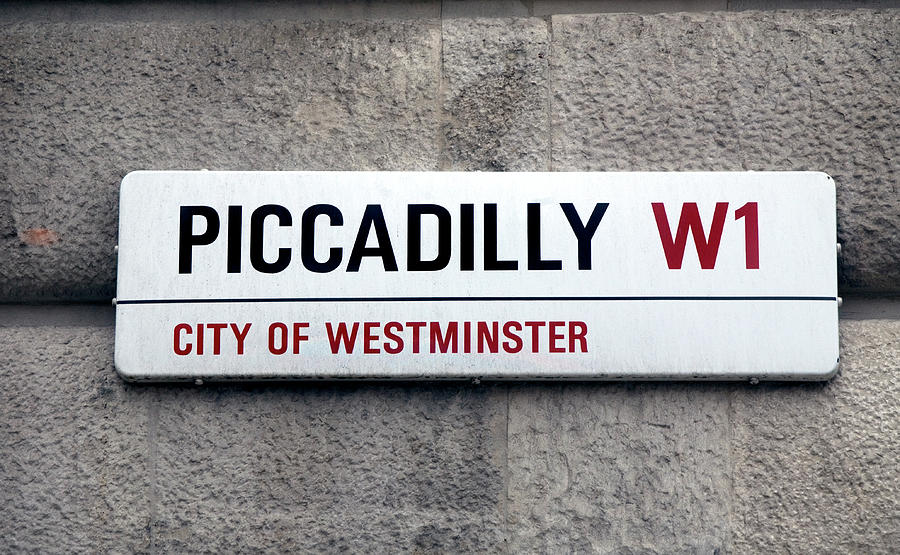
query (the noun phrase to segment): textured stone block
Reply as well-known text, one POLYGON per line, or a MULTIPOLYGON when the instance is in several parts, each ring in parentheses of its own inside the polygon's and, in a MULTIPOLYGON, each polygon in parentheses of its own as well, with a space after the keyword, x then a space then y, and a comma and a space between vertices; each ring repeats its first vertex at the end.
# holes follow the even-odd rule
POLYGON ((726 549, 730 541, 730 481, 727 388, 705 384, 578 384, 556 385, 532 384, 511 387, 509 411, 509 510, 511 552, 600 552, 604 553, 681 552, 713 552, 726 549))
POLYGON ((706 11, 724 11, 728 9, 728 0, 533 0, 533 16, 546 16, 560 14, 624 13, 650 13, 673 12, 706 11))
POLYGON ((446 159, 442 161, 442 169, 458 170, 540 171, 549 169, 548 86, 549 34, 546 21, 538 19, 445 19, 443 23, 443 68, 445 121, 443 125, 446 159))
POLYGON ((897 0, 729 0, 729 9, 733 11, 756 10, 768 10, 827 9, 848 9, 857 8, 880 9, 898 8, 897 0))
POLYGON ((258 386, 129 386, 112 369, 113 328, 98 310, 0 308, 0 533, 3 549, 15 552, 425 551, 598 552, 894 552, 900 540, 900 319, 843 320, 841 374, 827 384, 523 384, 470 386, 457 384, 286 384, 258 386))
POLYGON ((842 287, 900 291, 900 195, 896 160, 900 159, 900 113, 898 109, 900 12, 877 13, 861 10, 841 12, 763 12, 650 15, 554 16, 551 70, 552 164, 554 170, 821 170, 833 175, 838 187, 838 238, 844 247, 838 276, 842 287))
POLYGON ((206 551, 401 552, 495 552, 503 548, 502 499, 504 489, 505 395, 492 388, 449 385, 402 386, 358 385, 179 388, 166 389, 159 406, 158 517, 154 527, 156 544, 162 552, 206 551))
POLYGON ((436 22, 427 20, 371 22, 140 24, 17 24, 0 26, 0 249, 0 300, 105 299, 114 297, 118 183, 127 172, 138 169, 326 170, 436 169, 439 101, 440 29, 436 22))
POLYGON ((440 16, 444 18, 453 18, 458 17, 473 18, 496 17, 529 17, 529 7, 522 0, 448 0, 442 1, 440 16))
POLYGON ((232 1, 214 0, 199 2, 181 2, 176 6, 171 2, 109 2, 90 0, 74 3, 63 3, 45 0, 33 0, 28 2, 6 3, 0 6, 0 21, 61 22, 89 21, 93 23, 102 22, 166 22, 253 21, 280 20, 293 21, 322 20, 438 18, 441 14, 441 0, 368 0, 361 2, 354 0, 310 0, 299 2, 236 0, 232 1))
POLYGON ((900 543, 900 366, 900 321, 894 320, 841 321, 842 360, 840 373, 831 383, 796 385, 766 384, 736 391, 733 398, 734 546, 736 551, 750 553, 774 552, 815 552, 892 553, 900 543))
POLYGON ((147 460, 148 423, 146 391, 123 383, 113 368, 113 329, 109 327, 0 327, 0 522, 0 551, 44 553, 141 552, 149 550, 150 482, 147 460))

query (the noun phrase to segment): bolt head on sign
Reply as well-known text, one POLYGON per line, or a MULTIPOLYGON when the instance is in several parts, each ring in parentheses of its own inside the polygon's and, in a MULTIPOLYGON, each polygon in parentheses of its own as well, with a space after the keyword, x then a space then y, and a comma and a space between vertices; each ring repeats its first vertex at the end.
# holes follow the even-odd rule
POLYGON ((832 178, 820 172, 698 172, 548 173, 139 171, 128 174, 121 183, 115 366, 124 379, 158 381, 301 379, 766 379, 823 380, 838 369, 835 188, 832 178))

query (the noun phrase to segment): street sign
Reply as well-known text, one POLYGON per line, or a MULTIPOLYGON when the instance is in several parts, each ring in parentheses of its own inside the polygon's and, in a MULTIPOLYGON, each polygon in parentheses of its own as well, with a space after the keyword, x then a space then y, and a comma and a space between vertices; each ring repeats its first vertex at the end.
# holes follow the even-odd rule
POLYGON ((838 359, 835 186, 829 175, 815 172, 550 173, 139 171, 128 174, 121 183, 115 361, 119 373, 127 380, 408 379, 827 379, 836 371, 838 359))

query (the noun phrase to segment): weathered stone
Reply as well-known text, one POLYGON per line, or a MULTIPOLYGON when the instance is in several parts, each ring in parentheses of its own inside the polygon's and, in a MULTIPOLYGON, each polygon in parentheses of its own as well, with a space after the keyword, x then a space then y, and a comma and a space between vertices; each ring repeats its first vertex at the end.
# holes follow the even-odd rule
POLYGON ((546 21, 537 19, 448 19, 443 21, 443 67, 445 120, 443 127, 446 160, 442 164, 443 169, 460 170, 538 171, 549 169, 549 135, 547 105, 547 80, 549 49, 549 35, 546 21))
POLYGON ((416 386, 378 385, 332 385, 184 388, 166 389, 160 400, 158 483, 159 501, 155 543, 162 552, 208 551, 397 552, 495 552, 503 547, 502 511, 505 432, 505 395, 494 388, 436 384, 416 386))
POLYGON ((200 2, 181 2, 176 7, 170 2, 107 2, 95 0, 87 0, 75 3, 63 3, 45 0, 31 0, 27 2, 5 3, 0 6, 0 21, 57 22, 132 22, 137 21, 158 22, 260 21, 277 20, 296 21, 325 20, 438 18, 441 14, 441 0, 367 0, 363 2, 356 0, 318 0, 298 2, 239 0, 212 0, 200 2))
POLYGON ((625 13, 652 13, 702 11, 724 11, 728 9, 729 0, 574 0, 533 0, 533 16, 547 16, 559 14, 625 13))
POLYGON ((0 543, 3 551, 43 553, 140 552, 149 550, 150 532, 151 477, 148 467, 147 446, 149 429, 147 417, 148 395, 139 388, 123 383, 112 368, 113 327, 35 327, 0 327, 0 522, 0 543))
POLYGON ((733 398, 732 451, 734 474, 734 550, 749 553, 782 552, 894 553, 900 543, 900 361, 900 321, 894 320, 841 321, 842 360, 840 374, 829 384, 769 384, 736 390, 733 398))
POLYGON ((20 24, 0 26, 0 190, 0 301, 108 299, 114 296, 118 185, 125 173, 138 169, 325 170, 436 169, 439 101, 440 29, 436 22, 425 20, 377 22, 146 24, 20 24))
POLYGON ((900 320, 900 297, 845 297, 839 312, 841 320, 868 320, 877 319, 900 320))
POLYGON ((664 384, 585 384, 555 385, 533 384, 510 388, 509 424, 509 514, 511 552, 600 552, 604 553, 683 552, 712 552, 730 545, 730 483, 727 386, 664 384))
POLYGON ((443 0, 441 8, 441 18, 475 18, 498 17, 506 18, 513 17, 529 17, 529 7, 522 0, 443 0))
POLYGON ((729 0, 729 10, 733 11, 756 10, 790 10, 813 9, 830 9, 834 10, 859 8, 878 9, 898 8, 897 0, 729 0))
POLYGON ((0 530, 4 547, 15 552, 271 551, 431 551, 768 552, 772 551, 892 553, 898 543, 900 526, 900 320, 841 320, 842 371, 828 384, 525 384, 472 386, 455 384, 294 384, 246 386, 130 386, 117 378, 112 367, 112 330, 107 317, 90 308, 0 310, 0 504, 4 509, 0 530))
POLYGON ((765 12, 653 15, 556 16, 552 18, 551 107, 553 170, 820 170, 833 175, 838 187, 838 238, 844 247, 839 272, 841 287, 900 291, 900 193, 897 189, 897 164, 900 154, 900 113, 898 109, 900 12, 879 13, 860 10, 849 12, 765 12))
POLYGON ((721 169, 817 169, 833 173, 839 186, 839 237, 845 248, 840 270, 842 288, 900 291, 900 214, 895 187, 898 118, 897 105, 897 12, 801 12, 783 13, 563 16, 553 18, 553 48, 542 20, 446 20, 443 25, 443 87, 440 83, 441 30, 435 20, 313 23, 19 24, 2 26, 0 146, 0 245, 5 263, 0 268, 0 300, 102 299, 113 296, 117 182, 125 172, 137 168, 321 169, 721 169), (438 104, 442 102, 445 122, 439 126, 438 104), (555 129, 548 139, 548 111, 555 129))

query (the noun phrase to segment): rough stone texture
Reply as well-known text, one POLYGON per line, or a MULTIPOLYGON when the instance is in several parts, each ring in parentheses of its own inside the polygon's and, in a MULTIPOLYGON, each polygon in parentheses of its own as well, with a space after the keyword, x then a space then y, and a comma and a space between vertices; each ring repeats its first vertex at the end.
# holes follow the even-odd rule
POLYGON ((730 481, 728 433, 728 387, 703 384, 573 384, 558 386, 536 385, 513 386, 510 392, 509 421, 509 511, 511 552, 713 553, 730 545, 730 481))
POLYGON ((843 9, 864 8, 875 9, 898 8, 900 4, 897 0, 729 0, 729 10, 734 11, 752 10, 819 9, 843 9))
POLYGON ((842 371, 828 384, 485 384, 273 384, 254 386, 132 386, 118 379, 112 366, 113 328, 101 317, 102 326, 68 325, 97 314, 67 315, 39 309, 44 325, 21 313, 5 319, 0 313, 0 552, 146 552, 320 551, 716 553, 821 552, 890 553, 900 542, 900 320, 841 320, 842 371))
POLYGON ((900 545, 900 321, 877 320, 841 321, 842 361, 840 374, 828 385, 765 385, 736 392, 733 403, 733 429, 732 452, 734 472, 734 534, 736 551, 749 553, 794 552, 895 553, 900 545))
POLYGON ((530 15, 528 6, 523 0, 442 0, 441 5, 441 17, 446 18, 463 17, 470 18, 501 17, 505 18, 516 17, 526 17, 530 15))
POLYGON ((838 237, 844 248, 839 270, 841 287, 900 291, 900 194, 896 162, 900 157, 900 39, 900 13, 859 10, 842 12, 762 12, 654 15, 560 16, 552 17, 551 98, 553 170, 821 170, 833 175, 838 186, 838 237))
POLYGON ((444 135, 446 160, 442 164, 442 169, 461 170, 540 171, 549 169, 549 144, 547 80, 549 53, 549 36, 547 23, 539 19, 448 19, 443 22, 444 135))
POLYGON ((559 14, 623 13, 650 13, 673 12, 702 11, 724 11, 728 9, 729 0, 533 0, 533 16, 545 16, 559 14))
POLYGON ((34 310, 48 320, 43 327, 19 313, 0 321, 0 507, 0 552, 119 552, 350 551, 493 552, 502 550, 506 416, 506 395, 502 387, 451 384, 387 385, 280 384, 222 387, 132 386, 118 378, 112 365, 114 327, 55 327, 54 322, 80 321, 96 312, 74 309, 54 316, 38 306, 34 310))
POLYGON ((167 389, 160 391, 158 484, 159 500, 154 542, 161 552, 288 551, 317 552, 496 552, 503 547, 502 505, 505 432, 505 394, 493 387, 433 384, 424 386, 357 385, 353 386, 271 386, 256 388, 167 389))
POLYGON ((437 19, 297 23, 237 22, 149 23, 19 23, 0 26, 0 229, 0 301, 97 300, 113 297, 117 184, 132 169, 387 169, 668 170, 813 169, 831 172, 838 184, 839 238, 844 244, 839 283, 846 290, 900 291, 900 206, 895 159, 900 158, 898 11, 858 11, 569 16, 540 19, 437 19))
POLYGON ((873 319, 887 319, 900 320, 900 297, 844 297, 842 305, 840 309, 840 319, 862 320, 873 319))
POLYGON ((439 106, 440 26, 429 20, 379 22, 138 24, 17 24, 0 26, 0 214, 0 300, 107 299, 114 297, 118 183, 127 172, 136 169, 436 169, 439 106))
POLYGON ((0 551, 12 553, 139 552, 149 549, 150 477, 147 464, 148 398, 143 390, 121 382, 112 366, 113 331, 111 327, 47 327, 0 328, 0 531, 0 551))
POLYGON ((900 7, 899 0, 363 0, 305 0, 301 3, 282 0, 185 0, 178 2, 171 0, 144 2, 137 0, 106 2, 95 0, 62 3, 49 0, 31 0, 27 2, 0 2, 0 21, 61 22, 87 21, 96 22, 145 21, 165 22, 251 20, 316 20, 442 18, 463 17, 544 17, 557 14, 628 13, 668 13, 675 12, 807 9, 848 9, 861 8, 880 9, 900 7))
POLYGON ((135 0, 124 0, 117 2, 105 2, 101 0, 87 0, 63 3, 50 0, 36 0, 24 2, 0 2, 0 21, 57 22, 71 23, 76 21, 103 22, 150 21, 159 22, 192 22, 242 20, 288 20, 293 21, 316 20, 384 19, 438 18, 441 13, 441 0, 306 0, 299 2, 276 0, 157 0, 150 2, 135 0))

